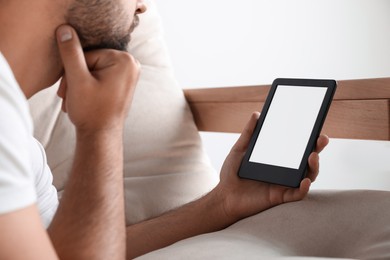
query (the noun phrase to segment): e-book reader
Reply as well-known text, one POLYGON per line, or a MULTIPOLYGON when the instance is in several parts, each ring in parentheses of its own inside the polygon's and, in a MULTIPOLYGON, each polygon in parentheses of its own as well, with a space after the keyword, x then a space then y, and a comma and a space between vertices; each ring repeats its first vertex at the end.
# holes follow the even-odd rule
POLYGON ((238 175, 242 178, 255 180, 292 187, 299 187, 301 180, 305 177, 308 166, 308 158, 314 149, 333 98, 337 86, 336 81, 332 80, 298 79, 276 79, 272 85, 264 105, 246 153, 241 164, 238 175))

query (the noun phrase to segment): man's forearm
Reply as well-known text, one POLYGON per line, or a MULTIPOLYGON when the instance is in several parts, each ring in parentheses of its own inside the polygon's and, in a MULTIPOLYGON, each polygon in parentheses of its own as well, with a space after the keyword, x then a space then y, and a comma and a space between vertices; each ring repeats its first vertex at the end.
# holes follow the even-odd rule
POLYGON ((123 180, 123 154, 122 131, 102 131, 91 135, 78 133, 75 157, 71 174, 57 212, 49 230, 52 241, 61 259, 125 259, 125 226, 123 180))
POLYGON ((219 195, 217 190, 214 190, 202 198, 165 214, 165 215, 127 227, 127 258, 131 259, 144 254, 172 244, 183 239, 206 233, 217 231, 225 228, 235 222, 235 220, 226 216, 223 205, 223 197, 219 195))

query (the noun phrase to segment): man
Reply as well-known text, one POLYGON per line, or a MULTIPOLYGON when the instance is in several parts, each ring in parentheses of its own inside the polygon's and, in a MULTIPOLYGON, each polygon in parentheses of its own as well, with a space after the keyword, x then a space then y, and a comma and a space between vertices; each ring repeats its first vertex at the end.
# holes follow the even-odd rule
POLYGON ((319 137, 316 152, 309 157, 309 177, 303 180, 299 189, 293 189, 237 178, 237 172, 259 114, 254 113, 239 139, 228 156, 221 171, 221 181, 213 191, 198 200, 157 218, 125 227, 123 193, 123 124, 130 105, 139 72, 139 64, 131 55, 123 51, 130 40, 129 34, 139 20, 133 16, 142 13, 147 9, 141 0, 67 0, 63 1, 43 0, 0 0, 0 232, 0 259, 119 259, 132 258, 168 245, 185 238, 222 229, 241 219, 279 204, 304 198, 318 173, 318 154, 328 143, 327 137, 319 137), (57 210, 57 200, 51 182, 51 174, 45 162, 46 158, 43 149, 32 136, 32 126, 26 99, 57 81, 62 76, 59 94, 63 99, 63 108, 76 128, 76 146, 74 164, 63 196, 57 210))

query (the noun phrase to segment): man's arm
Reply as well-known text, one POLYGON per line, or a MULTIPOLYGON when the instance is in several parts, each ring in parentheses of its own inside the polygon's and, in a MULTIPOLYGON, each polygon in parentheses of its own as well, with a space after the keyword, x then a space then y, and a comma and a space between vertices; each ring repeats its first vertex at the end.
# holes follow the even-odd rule
POLYGON ((152 251, 172 244, 183 239, 206 233, 220 230, 227 227, 236 221, 226 215, 223 208, 224 198, 215 190, 198 200, 185 205, 173 211, 167 213, 159 217, 152 219, 127 227, 127 258, 132 259, 136 257, 152 251))
POLYGON ((121 133, 115 133, 109 131, 90 135, 77 133, 77 141, 74 164, 58 210, 48 231, 59 256, 63 259, 124 259, 125 237, 124 228, 125 224, 124 213, 123 189, 121 133))
POLYGON ((178 209, 159 217, 127 227, 127 257, 130 259, 149 252, 169 245, 183 239, 202 234, 217 231, 227 227, 239 220, 263 211, 277 205, 288 202, 300 200, 304 198, 309 190, 311 182, 315 180, 318 174, 319 164, 319 160, 318 153, 328 144, 328 137, 322 136, 318 139, 316 151, 309 158, 309 172, 307 177, 301 183, 300 188, 296 189, 249 180, 240 179, 237 174, 241 161, 244 156, 259 115, 258 113, 254 113, 239 139, 233 147, 222 168, 221 173, 220 182, 215 189, 205 196, 197 201, 188 204, 178 209))
POLYGON ((1 233, 0 240, 0 251, 1 259, 11 259, 15 260, 32 259, 40 260, 45 259, 58 259, 58 258, 48 236, 41 222, 38 211, 35 205, 33 205, 23 209, 6 214, 0 215, 0 229, 1 233))
POLYGON ((128 53, 111 50, 101 50, 89 52, 84 54, 76 33, 70 26, 63 26, 57 31, 58 44, 65 71, 58 94, 63 98, 63 110, 68 113, 69 117, 76 129, 76 148, 74 162, 68 182, 56 214, 48 230, 54 246, 61 259, 124 259, 126 254, 125 243, 125 224, 123 178, 123 126, 131 101, 139 73, 139 64, 128 53))

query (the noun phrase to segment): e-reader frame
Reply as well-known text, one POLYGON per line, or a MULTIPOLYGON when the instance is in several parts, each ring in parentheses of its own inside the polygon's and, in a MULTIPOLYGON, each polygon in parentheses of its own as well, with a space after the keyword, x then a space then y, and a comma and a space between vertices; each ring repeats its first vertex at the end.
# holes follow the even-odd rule
POLYGON ((332 80, 304 79, 295 79, 279 78, 274 81, 269 92, 256 126, 245 155, 242 161, 238 174, 238 176, 242 178, 254 180, 296 188, 300 186, 300 182, 306 175, 308 164, 308 158, 315 148, 317 140, 321 131, 335 92, 337 87, 336 81, 332 80), (301 160, 298 169, 261 163, 250 161, 250 158, 265 120, 278 86, 318 88, 319 87, 327 89, 325 94, 312 130, 301 160))

